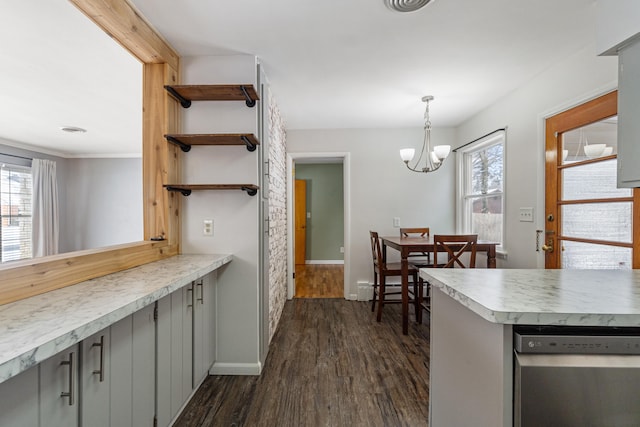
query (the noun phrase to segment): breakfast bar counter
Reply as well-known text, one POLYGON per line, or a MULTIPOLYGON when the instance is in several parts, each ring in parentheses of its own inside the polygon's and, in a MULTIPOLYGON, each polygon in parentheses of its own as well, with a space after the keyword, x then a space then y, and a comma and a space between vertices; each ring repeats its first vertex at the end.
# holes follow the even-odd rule
POLYGON ((519 325, 541 325, 607 327, 640 327, 640 272, 632 270, 564 270, 484 269, 421 269, 420 276, 432 285, 431 311, 430 422, 431 427, 458 425, 491 426, 512 426, 513 420, 513 328, 519 325))
POLYGON ((180 255, 147 264, 11 303, 0 306, 0 383, 5 381, 116 322, 230 262, 233 255, 180 255))

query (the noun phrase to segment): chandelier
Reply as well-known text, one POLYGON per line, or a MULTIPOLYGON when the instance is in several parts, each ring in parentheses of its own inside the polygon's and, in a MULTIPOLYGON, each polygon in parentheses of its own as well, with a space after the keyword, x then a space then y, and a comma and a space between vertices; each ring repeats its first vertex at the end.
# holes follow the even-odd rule
POLYGON ((426 103, 424 118, 425 122, 424 129, 424 139, 421 151, 416 163, 413 167, 409 165, 415 154, 415 149, 411 148, 400 149, 400 156, 409 170, 416 172, 421 172, 425 173, 432 172, 440 168, 449 154, 451 149, 451 145, 438 145, 431 148, 431 124, 429 116, 429 102, 433 100, 434 96, 423 96, 422 101, 426 103), (424 163, 422 167, 420 165, 424 156, 424 163))

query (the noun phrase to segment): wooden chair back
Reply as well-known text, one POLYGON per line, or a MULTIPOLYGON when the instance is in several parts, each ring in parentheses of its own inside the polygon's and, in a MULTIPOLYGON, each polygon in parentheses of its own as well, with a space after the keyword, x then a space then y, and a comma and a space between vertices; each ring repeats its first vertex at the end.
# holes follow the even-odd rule
POLYGON ((430 228, 428 227, 417 227, 415 228, 400 228, 400 237, 409 237, 412 235, 419 235, 419 237, 429 237, 430 235, 430 228))
POLYGON ((370 242, 371 246, 374 269, 383 269, 383 262, 381 247, 378 233, 374 231, 370 231, 370 242))
MULTIPOLYGON (((416 253, 412 253, 408 255, 409 261, 419 267, 427 267, 431 266, 431 261, 430 252, 418 252, 416 253)), ((413 228, 400 228, 400 237, 405 238, 414 236, 419 237, 430 237, 430 227, 415 227, 413 228)))
POLYGON ((445 252, 448 256, 447 263, 443 262, 440 266, 444 268, 454 268, 456 265, 461 268, 475 268, 476 262, 476 255, 477 235, 434 235, 434 265, 438 266, 438 252, 445 252), (465 265, 461 257, 465 252, 469 252, 469 266, 465 265))

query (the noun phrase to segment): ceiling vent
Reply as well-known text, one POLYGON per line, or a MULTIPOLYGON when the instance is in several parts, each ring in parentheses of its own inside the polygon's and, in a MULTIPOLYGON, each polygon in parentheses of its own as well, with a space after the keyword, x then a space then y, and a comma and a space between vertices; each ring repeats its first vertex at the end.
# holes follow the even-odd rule
POLYGON ((431 2, 433 0, 384 0, 387 7, 392 10, 400 12, 410 12, 415 11, 421 8, 431 2))

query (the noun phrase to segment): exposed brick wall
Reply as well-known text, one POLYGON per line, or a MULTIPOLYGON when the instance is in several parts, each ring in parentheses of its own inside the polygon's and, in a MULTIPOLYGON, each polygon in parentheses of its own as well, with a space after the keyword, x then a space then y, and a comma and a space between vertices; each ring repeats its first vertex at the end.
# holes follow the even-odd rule
POLYGON ((270 116, 269 167, 269 296, 269 323, 270 341, 274 334, 282 313, 287 296, 287 220, 286 165, 286 135, 285 126, 274 98, 269 94, 270 103, 268 107, 270 116))

